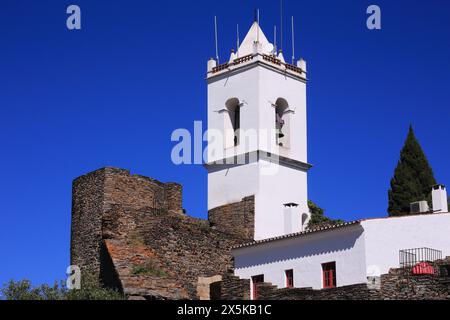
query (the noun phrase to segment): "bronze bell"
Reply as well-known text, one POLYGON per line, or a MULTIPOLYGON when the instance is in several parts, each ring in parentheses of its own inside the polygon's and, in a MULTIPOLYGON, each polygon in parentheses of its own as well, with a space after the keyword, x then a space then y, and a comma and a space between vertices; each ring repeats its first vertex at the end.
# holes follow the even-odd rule
POLYGON ((284 135, 281 130, 282 129, 278 129, 278 134, 277 132, 278 138, 283 138, 284 136, 284 135))

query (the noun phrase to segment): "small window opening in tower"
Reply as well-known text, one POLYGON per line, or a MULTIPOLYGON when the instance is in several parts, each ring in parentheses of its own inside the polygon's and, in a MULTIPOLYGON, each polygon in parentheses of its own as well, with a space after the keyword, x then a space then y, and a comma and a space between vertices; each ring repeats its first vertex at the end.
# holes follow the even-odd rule
POLYGON ((234 146, 237 146, 239 143, 239 139, 240 121, 240 106, 238 105, 236 105, 234 111, 234 124, 233 128, 235 133, 234 138, 234 146))
POLYGON ((275 121, 276 137, 277 145, 283 147, 289 147, 290 120, 288 114, 289 106, 286 100, 282 98, 278 98, 276 102, 275 107, 275 121))
POLYGON ((241 104, 237 98, 231 98, 226 103, 226 107, 228 115, 226 120, 225 129, 228 130, 232 129, 232 134, 226 134, 226 147, 236 146, 239 145, 240 139, 239 135, 240 129, 240 110, 241 104))

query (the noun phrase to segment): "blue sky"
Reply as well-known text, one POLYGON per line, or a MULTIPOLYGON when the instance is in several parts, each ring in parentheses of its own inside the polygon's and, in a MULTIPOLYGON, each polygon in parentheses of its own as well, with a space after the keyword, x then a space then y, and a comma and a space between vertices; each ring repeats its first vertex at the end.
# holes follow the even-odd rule
MULTIPOLYGON (((36 284, 63 278, 69 260, 71 194, 71 181, 78 176, 104 166, 117 166, 164 181, 176 181, 184 184, 184 205, 190 215, 206 217, 206 171, 200 166, 174 166, 170 161, 171 133, 176 128, 193 129, 194 120, 206 120, 206 85, 204 80, 207 60, 214 55, 213 17, 218 14, 220 57, 227 57, 235 42, 236 22, 240 25, 242 38, 252 22, 254 8, 260 8, 262 28, 271 41, 274 23, 279 26, 279 1, 158 1, 118 0, 112 1, 62 0, 46 1, 2 0, 0 4, 0 147, 0 284, 10 279, 30 278, 36 284), (80 5, 82 12, 82 31, 66 30, 66 7, 71 4, 80 5)), ((292 15, 296 16, 297 53, 308 61, 308 128, 309 160, 314 166, 309 175, 309 195, 333 218, 351 219, 386 215, 388 186, 410 123, 412 123, 439 182, 450 184, 448 161, 450 153, 450 2, 445 0, 421 1, 303 1, 285 0, 285 21, 292 15), (376 3, 382 9, 382 31, 370 31, 365 27, 367 6, 376 3)), ((285 51, 290 57, 288 26, 286 22, 285 51)))

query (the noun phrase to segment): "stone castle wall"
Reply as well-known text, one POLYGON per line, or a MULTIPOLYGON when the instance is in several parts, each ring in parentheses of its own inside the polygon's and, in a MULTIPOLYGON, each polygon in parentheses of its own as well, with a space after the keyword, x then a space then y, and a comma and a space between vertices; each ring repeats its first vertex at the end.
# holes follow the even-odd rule
POLYGON ((119 206, 124 209, 129 210, 156 209, 182 212, 182 190, 181 185, 174 183, 165 184, 150 178, 131 174, 126 170, 109 167, 97 170, 74 180, 72 188, 72 213, 71 236, 71 263, 86 268, 98 275, 100 271, 100 257, 102 241, 104 237, 108 238, 106 225, 119 222, 111 214, 119 206))
POLYGON ((93 272, 98 276, 100 268, 100 256, 102 233, 102 219, 104 199, 104 189, 106 170, 98 170, 88 175, 82 176, 77 179, 73 182, 72 193, 71 241, 70 254, 71 264, 89 268, 93 272))
POLYGON ((104 195, 104 211, 108 211, 113 205, 119 205, 125 208, 137 210, 145 208, 168 210, 182 212, 182 186, 176 183, 163 183, 151 178, 139 175, 131 175, 128 170, 113 168, 106 168, 102 170, 105 172, 104 195))
POLYGON ((233 270, 228 270, 226 274, 223 275, 222 280, 211 284, 211 290, 210 288, 211 296, 211 300, 250 300, 250 280, 246 279, 241 279, 233 274, 233 270))
POLYGON ((217 210, 212 214, 214 221, 203 220, 184 215, 182 205, 182 186, 176 183, 162 183, 153 179, 137 175, 131 175, 128 170, 113 168, 104 168, 77 178, 73 183, 72 227, 71 250, 71 263, 94 272, 105 285, 116 288, 131 296, 139 295, 148 298, 197 299, 197 278, 220 275, 233 266, 231 247, 238 244, 252 240, 252 229, 241 227, 245 220, 252 221, 254 199, 250 197, 229 207, 217 210), (220 211, 227 215, 227 219, 223 220, 219 217, 220 211), (233 209, 237 209, 237 217, 233 217, 233 209))
POLYGON ((240 237, 250 239, 254 239, 254 215, 255 201, 254 196, 248 196, 250 197, 243 198, 241 202, 234 203, 221 206, 208 211, 208 219, 212 227, 220 231, 240 237))

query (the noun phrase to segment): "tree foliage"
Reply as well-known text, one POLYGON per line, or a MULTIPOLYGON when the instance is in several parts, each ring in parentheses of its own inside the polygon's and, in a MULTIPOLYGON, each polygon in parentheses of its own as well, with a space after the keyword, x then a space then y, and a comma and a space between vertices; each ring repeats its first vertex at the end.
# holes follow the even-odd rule
POLYGON ((408 215, 410 211, 410 203, 423 200, 429 200, 431 188, 436 182, 432 169, 419 143, 416 138, 412 127, 410 126, 408 134, 404 145, 400 153, 400 159, 394 172, 394 175, 390 183, 390 188, 388 192, 389 202, 388 211, 390 216, 408 215))
POLYGON ((313 228, 322 226, 329 225, 339 224, 345 222, 342 220, 334 220, 329 218, 324 215, 324 209, 323 209, 316 205, 313 201, 309 200, 308 202, 308 206, 310 210, 311 216, 311 218, 308 224, 308 229, 313 229, 313 228))
POLYGON ((65 294, 65 289, 60 287, 56 282, 52 287, 45 284, 38 287, 33 287, 30 281, 26 280, 17 281, 10 280, 0 291, 6 300, 61 300, 65 294))
POLYGON ((82 278, 81 289, 68 290, 63 280, 58 285, 57 281, 52 287, 46 284, 34 287, 29 280, 14 281, 10 280, 4 287, 0 289, 0 292, 4 299, 9 300, 120 300, 124 298, 120 293, 114 290, 102 287, 93 275, 89 273, 85 273, 82 278))

